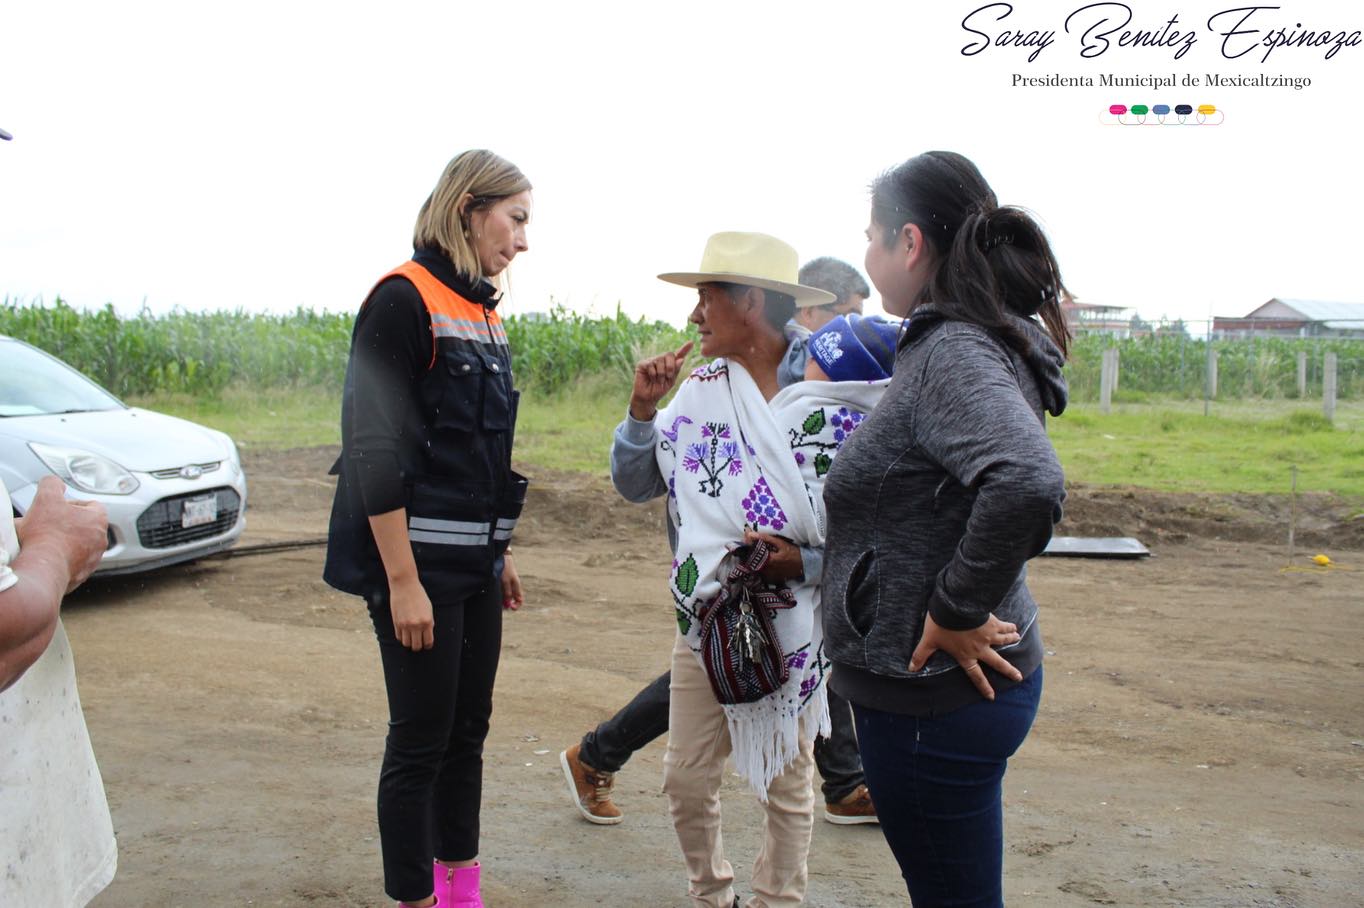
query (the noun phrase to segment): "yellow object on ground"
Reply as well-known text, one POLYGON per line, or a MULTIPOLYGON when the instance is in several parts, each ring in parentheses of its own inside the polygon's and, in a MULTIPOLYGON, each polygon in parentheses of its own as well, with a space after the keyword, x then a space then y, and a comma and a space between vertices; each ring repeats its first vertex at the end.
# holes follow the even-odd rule
POLYGON ((1331 560, 1326 554, 1318 554, 1312 557, 1313 562, 1319 565, 1325 566, 1331 564, 1331 560))

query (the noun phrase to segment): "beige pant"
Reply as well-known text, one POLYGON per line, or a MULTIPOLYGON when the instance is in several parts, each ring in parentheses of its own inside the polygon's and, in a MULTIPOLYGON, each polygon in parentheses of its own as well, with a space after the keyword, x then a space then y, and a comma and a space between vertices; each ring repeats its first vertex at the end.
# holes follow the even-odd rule
MULTIPOLYGON (((689 895, 693 905, 709 908, 732 908, 735 897, 733 868, 723 855, 719 793, 731 742, 723 709, 716 700, 704 670, 679 634, 672 655, 668 744, 664 758, 664 787, 689 876, 689 895)), ((754 863, 752 882, 753 895, 744 908, 783 908, 802 904, 808 880, 807 857, 812 833, 814 800, 812 742, 803 740, 798 758, 768 787, 763 846, 754 863)))

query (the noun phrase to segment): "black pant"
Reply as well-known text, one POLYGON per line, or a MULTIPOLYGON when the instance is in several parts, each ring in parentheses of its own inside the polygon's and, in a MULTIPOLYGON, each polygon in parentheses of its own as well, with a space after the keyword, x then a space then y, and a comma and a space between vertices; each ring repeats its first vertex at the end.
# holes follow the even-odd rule
POLYGON ((477 856, 484 744, 491 716, 493 687, 500 652, 502 617, 500 590, 494 582, 489 589, 460 603, 435 606, 434 648, 416 653, 397 642, 387 601, 371 601, 370 612, 378 638, 388 698, 390 719, 378 789, 378 815, 387 895, 400 901, 416 901, 433 894, 433 858, 448 861, 470 860, 477 856))
POLYGON ((594 769, 606 772, 617 772, 634 753, 668 731, 670 672, 666 672, 638 693, 628 704, 583 737, 579 754, 581 760, 594 769))
MULTIPOLYGON (((580 759, 594 769, 606 772, 617 772, 639 750, 668 730, 670 673, 665 673, 642 690, 620 711, 585 735, 581 742, 580 759)), ((823 779, 822 792, 827 803, 839 802, 863 783, 863 773, 853 727, 852 714, 848 703, 829 689, 828 694, 832 728, 830 739, 816 739, 814 754, 816 763, 823 779)))

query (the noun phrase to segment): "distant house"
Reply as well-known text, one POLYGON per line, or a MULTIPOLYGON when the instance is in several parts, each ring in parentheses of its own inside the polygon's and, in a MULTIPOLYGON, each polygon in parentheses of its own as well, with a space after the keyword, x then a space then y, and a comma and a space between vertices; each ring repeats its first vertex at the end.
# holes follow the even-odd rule
POLYGON ((1215 317, 1213 327, 1214 336, 1225 338, 1251 336, 1317 337, 1339 337, 1364 339, 1364 303, 1356 303, 1274 298, 1242 317, 1215 317))
POLYGON ((1098 334, 1124 338, 1132 334, 1134 310, 1129 307, 1114 306, 1081 302, 1063 290, 1061 296, 1061 305, 1067 324, 1074 335, 1089 334, 1098 334))

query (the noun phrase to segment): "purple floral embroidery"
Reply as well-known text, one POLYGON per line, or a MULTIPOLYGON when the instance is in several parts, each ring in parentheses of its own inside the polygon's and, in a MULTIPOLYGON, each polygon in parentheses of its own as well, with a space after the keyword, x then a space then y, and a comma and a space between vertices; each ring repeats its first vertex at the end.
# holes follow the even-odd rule
POLYGON ((800 696, 803 698, 807 697, 816 689, 820 682, 820 675, 816 674, 812 674, 803 680, 800 689, 800 696))
POLYGON ((779 532, 787 523, 788 519, 764 478, 760 476, 757 482, 742 501, 747 522, 756 529, 765 526, 779 532))
POLYGON ((729 459, 728 474, 731 476, 739 475, 743 467, 743 462, 738 456, 738 447, 736 443, 732 442, 727 442, 719 446, 719 455, 729 459))
POLYGON ((840 446, 865 418, 865 414, 845 407, 840 407, 831 421, 834 431, 834 439, 840 446))
POLYGON ((692 443, 687 445, 685 453, 683 457, 683 465, 686 470, 693 473, 698 472, 708 452, 708 446, 703 443, 692 443))
POLYGON ((675 418, 672 423, 671 429, 664 429, 660 432, 671 442, 676 443, 678 439, 679 426, 683 424, 692 424, 692 420, 684 415, 675 418))
POLYGON ((808 651, 803 650, 793 653, 787 659, 787 665, 789 669, 803 669, 807 661, 808 651))
POLYGON ((830 418, 823 408, 814 410, 804 419, 799 427, 789 429, 790 445, 794 452, 797 464, 803 467, 806 462, 805 457, 797 448, 814 449, 813 465, 816 478, 821 478, 829 472, 833 457, 853 431, 866 418, 864 413, 841 406, 830 418), (828 430, 832 430, 832 441, 820 440, 827 437, 828 430))
POLYGON ((728 372, 727 366, 721 362, 716 361, 701 366, 692 371, 689 378, 704 382, 716 380, 722 377, 727 376, 728 372))
POLYGON ((705 474, 706 478, 700 481, 700 491, 713 498, 718 498, 724 485, 721 477, 727 474, 731 476, 739 475, 743 467, 737 443, 730 440, 732 433, 727 423, 705 423, 700 430, 703 441, 687 444, 681 463, 688 472, 705 474))

